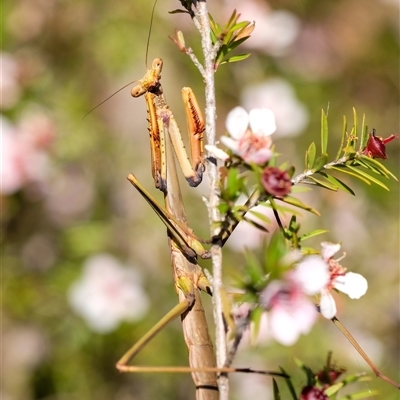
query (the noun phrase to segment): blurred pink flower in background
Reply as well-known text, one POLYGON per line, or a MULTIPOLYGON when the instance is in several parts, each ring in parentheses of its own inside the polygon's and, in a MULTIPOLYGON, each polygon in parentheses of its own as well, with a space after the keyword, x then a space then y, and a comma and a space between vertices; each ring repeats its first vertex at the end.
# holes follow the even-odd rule
POLYGON ((259 50, 265 53, 275 56, 280 56, 285 54, 287 50, 293 43, 297 37, 300 29, 300 20, 292 13, 285 10, 274 10, 270 8, 267 2, 248 0, 244 2, 240 0, 225 0, 226 14, 230 14, 233 8, 240 10, 241 20, 255 21, 256 25, 251 37, 248 41, 244 42, 244 46, 259 50))
POLYGON ((26 184, 32 182, 42 182, 46 179, 49 169, 50 162, 48 154, 48 149, 53 140, 55 133, 55 128, 52 121, 44 114, 38 112, 36 113, 28 113, 24 115, 16 126, 12 124, 3 117, 1 117, 2 135, 1 158, 1 170, 0 174, 1 182, 1 193, 7 195, 12 194, 19 190, 26 184))
POLYGON ((329 275, 328 266, 319 257, 309 256, 303 259, 295 268, 287 273, 282 280, 276 280, 271 282, 262 293, 260 298, 261 302, 268 312, 268 318, 267 320, 271 336, 280 343, 287 346, 293 345, 298 339, 300 335, 309 333, 317 317, 317 311, 315 305, 307 296, 317 294, 329 281, 329 275))
POLYGON ((2 73, 0 82, 1 98, 1 109, 9 109, 13 107, 19 101, 21 94, 21 87, 19 81, 19 66, 17 61, 10 53, 0 52, 2 73))
POLYGON ((304 105, 297 99, 294 91, 290 84, 284 80, 279 78, 275 78, 255 85, 247 86, 243 92, 241 98, 243 106, 247 109, 260 108, 267 108, 273 111, 276 121, 276 135, 281 137, 288 136, 295 136, 301 133, 307 125, 308 121, 308 113, 304 105))
POLYGON ((83 268, 83 273, 80 279, 71 286, 68 295, 69 302, 74 312, 82 317, 93 331, 99 333, 106 333, 114 331, 122 321, 136 321, 142 318, 146 313, 149 307, 149 301, 147 295, 142 287, 140 275, 137 269, 124 267, 115 257, 108 254, 97 254, 87 259, 83 268))

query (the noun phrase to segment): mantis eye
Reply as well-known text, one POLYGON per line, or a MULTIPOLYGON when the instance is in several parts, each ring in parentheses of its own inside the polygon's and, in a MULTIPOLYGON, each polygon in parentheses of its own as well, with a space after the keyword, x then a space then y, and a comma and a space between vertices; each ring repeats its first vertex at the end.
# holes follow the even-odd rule
POLYGON ((136 98, 137 97, 139 97, 145 93, 147 91, 140 85, 136 85, 131 91, 131 95, 136 98))
POLYGON ((153 60, 152 65, 152 69, 157 71, 157 74, 161 74, 161 71, 163 66, 163 62, 161 58, 157 58, 153 60))

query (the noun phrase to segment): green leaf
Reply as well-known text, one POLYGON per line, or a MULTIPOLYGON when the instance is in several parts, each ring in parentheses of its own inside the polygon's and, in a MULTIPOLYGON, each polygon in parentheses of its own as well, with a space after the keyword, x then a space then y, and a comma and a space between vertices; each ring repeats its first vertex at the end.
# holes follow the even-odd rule
POLYGON ((358 170, 356 170, 356 173, 353 172, 347 169, 349 167, 345 165, 341 165, 343 166, 330 166, 329 169, 331 169, 347 174, 357 178, 361 180, 365 183, 369 185, 371 184, 369 181, 358 174, 358 170))
POLYGON ((274 400, 281 400, 281 398, 279 390, 277 383, 275 379, 273 379, 273 388, 274 400))
POLYGON ((382 163, 377 160, 364 155, 362 155, 357 158, 357 162, 362 162, 370 165, 380 172, 380 173, 386 177, 390 176, 397 181, 398 181, 397 177, 390 172, 382 163))
POLYGON ((369 136, 368 130, 368 126, 366 125, 365 124, 365 114, 363 114, 361 130, 359 148, 359 150, 362 151, 366 146, 369 136))
MULTIPOLYGON (((297 400, 298 398, 295 391, 294 386, 290 377, 286 378, 285 379, 286 383, 288 387, 290 393, 292 397, 292 400, 297 400)), ((290 375, 280 366, 279 367, 280 371, 284 374, 288 376, 290 375)))
POLYGON ((316 147, 315 142, 312 142, 306 152, 306 158, 305 165, 306 163, 306 168, 310 170, 313 168, 316 154, 316 147))
POLYGON ((318 235, 325 234, 323 233, 329 232, 329 230, 321 229, 317 229, 301 236, 300 236, 299 240, 302 242, 312 237, 314 237, 318 235))
POLYGON ((295 362, 297 366, 303 370, 303 372, 305 372, 307 379, 307 386, 313 386, 315 383, 315 379, 314 374, 311 369, 307 366, 300 360, 296 358, 295 357, 295 362))
POLYGON ((269 232, 267 228, 263 225, 258 222, 248 218, 246 216, 242 218, 245 221, 256 228, 264 232, 269 232))
POLYGON ((358 119, 356 110, 353 106, 353 127, 352 132, 355 137, 357 137, 358 125, 358 119))
POLYGON ((347 127, 347 121, 346 116, 343 116, 343 125, 341 141, 338 152, 336 158, 337 159, 339 159, 344 148, 344 144, 346 139, 347 127))
POLYGON ((253 324, 252 335, 251 340, 255 340, 257 339, 261 323, 261 319, 263 314, 265 310, 260 307, 256 307, 255 309, 251 311, 251 321, 253 324))
POLYGON ((348 186, 343 182, 333 176, 328 174, 325 172, 319 171, 321 172, 317 172, 330 182, 338 188, 350 194, 355 195, 354 191, 348 186))
MULTIPOLYGON (((270 208, 274 209, 279 212, 285 214, 287 213, 295 215, 300 215, 302 214, 292 208, 288 207, 278 204, 275 201, 273 205, 271 203, 267 202, 264 203, 260 203, 257 205, 261 205, 270 208)), ((275 199, 283 202, 283 198, 278 198, 280 199, 275 199)))
POLYGON ((283 198, 279 199, 279 200, 288 204, 299 208, 310 212, 318 216, 320 216, 320 213, 316 210, 309 206, 303 203, 299 200, 296 198, 290 196, 286 196, 283 198))
POLYGON ((321 153, 323 154, 327 152, 328 138, 328 125, 327 116, 322 108, 321 119, 321 153))
POLYGON ((253 215, 257 218, 264 222, 267 222, 265 223, 270 224, 271 222, 270 218, 269 218, 264 214, 263 213, 252 210, 250 210, 249 213, 253 215))
POLYGON ((351 394, 341 398, 340 400, 358 400, 370 398, 377 398, 376 395, 377 397, 380 393, 380 392, 376 390, 372 390, 368 389, 366 391, 354 394, 351 394))
POLYGON ((228 63, 238 62, 248 58, 251 54, 249 52, 248 54, 244 54, 230 57, 230 58, 224 60, 218 65, 222 65, 228 63))
POLYGON ((258 283, 262 278, 264 276, 264 272, 261 266, 259 261, 256 257, 252 252, 247 251, 245 252, 246 266, 246 271, 252 283, 258 283))
POLYGON ((366 172, 351 166, 347 165, 347 168, 355 172, 372 182, 373 182, 379 186, 380 186, 388 191, 389 191, 389 188, 380 181, 372 176, 366 173, 366 172))
POLYGON ((338 189, 339 188, 335 185, 330 183, 331 182, 326 182, 318 179, 313 176, 309 176, 308 179, 314 181, 317 185, 325 188, 332 191, 337 191, 338 189))
POLYGON ((313 170, 318 171, 322 169, 326 165, 328 158, 328 154, 326 153, 322 153, 317 159, 314 165, 314 166, 313 170))

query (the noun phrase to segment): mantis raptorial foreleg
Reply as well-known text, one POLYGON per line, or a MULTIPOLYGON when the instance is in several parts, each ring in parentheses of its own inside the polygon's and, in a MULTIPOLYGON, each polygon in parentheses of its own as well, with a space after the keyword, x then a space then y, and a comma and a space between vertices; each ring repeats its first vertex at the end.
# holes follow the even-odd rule
POLYGON ((132 90, 131 93, 133 97, 138 97, 145 94, 148 114, 152 164, 152 172, 156 187, 164 192, 167 190, 166 183, 167 166, 165 146, 166 146, 166 132, 168 132, 174 151, 184 175, 190 186, 198 186, 201 182, 204 170, 203 149, 203 136, 205 128, 203 116, 194 94, 190 88, 182 88, 182 94, 187 118, 192 164, 189 160, 184 146, 179 128, 174 117, 167 104, 160 81, 163 61, 157 57, 152 64, 152 68, 148 70, 146 74, 132 90))

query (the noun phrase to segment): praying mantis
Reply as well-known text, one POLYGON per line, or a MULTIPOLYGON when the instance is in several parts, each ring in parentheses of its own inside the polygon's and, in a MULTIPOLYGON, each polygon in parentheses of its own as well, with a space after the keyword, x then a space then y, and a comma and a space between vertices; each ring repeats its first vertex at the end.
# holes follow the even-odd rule
POLYGON ((156 367, 135 367, 127 364, 140 350, 169 320, 181 315, 185 341, 188 347, 190 368, 161 368, 162 371, 179 372, 191 371, 196 387, 196 399, 201 400, 215 400, 219 398, 218 392, 216 360, 199 291, 199 289, 211 294, 210 285, 196 259, 196 253, 193 249, 193 237, 189 232, 174 160, 171 147, 173 148, 186 178, 191 186, 197 186, 201 181, 204 168, 202 138, 203 140, 204 124, 200 109, 191 89, 185 87, 182 91, 186 106, 191 145, 192 165, 188 161, 177 124, 166 102, 160 81, 163 60, 157 58, 138 85, 132 89, 132 96, 137 97, 144 95, 147 107, 151 148, 152 170, 155 186, 164 193, 166 212, 157 204, 153 202, 133 175, 129 174, 128 179, 146 198, 166 225, 170 226, 168 236, 175 287, 178 293, 179 303, 117 362, 117 369, 124 372, 154 371, 156 367), (171 220, 178 221, 171 226, 171 220))

